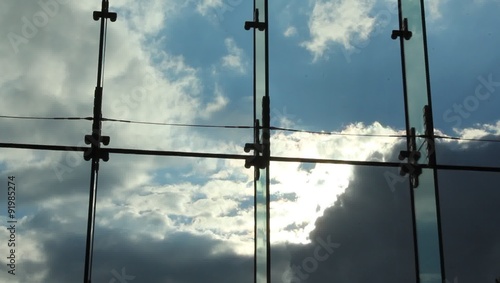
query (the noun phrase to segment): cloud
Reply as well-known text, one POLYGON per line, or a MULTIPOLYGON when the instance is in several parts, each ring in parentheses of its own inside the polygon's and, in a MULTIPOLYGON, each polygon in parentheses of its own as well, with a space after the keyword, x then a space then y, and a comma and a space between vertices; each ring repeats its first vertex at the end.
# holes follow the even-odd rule
MULTIPOLYGON (((119 155, 113 154, 108 162, 101 162, 97 206, 94 281, 107 283, 123 270, 140 282, 251 282, 253 273, 253 170, 244 169, 242 160, 223 160, 119 155)), ((368 281, 357 263, 393 274, 403 265, 401 273, 393 277, 407 279, 409 255, 407 183, 398 183, 394 192, 388 187, 382 170, 336 165, 272 162, 271 167, 272 185, 273 281, 282 282, 282 274, 314 254, 320 238, 340 244, 325 262, 318 265, 317 271, 308 273, 311 282, 325 282, 327 277, 346 279, 356 271, 355 280, 368 281)), ((140 7, 133 1, 113 1, 111 5, 119 11, 119 21, 109 24, 103 113, 105 117, 145 121, 193 123, 201 119, 209 123, 235 102, 224 84, 205 76, 215 65, 237 73, 247 64, 235 37, 225 35, 221 40, 224 52, 206 54, 213 59, 207 66, 192 65, 186 55, 170 53, 161 38, 173 35, 164 30, 174 15, 169 2, 147 1, 140 7)), ((18 199, 19 274, 13 279, 5 271, 6 258, 1 259, 0 282, 70 282, 82 280, 88 199, 89 165, 79 153, 0 149, 0 180, 16 174, 18 199)), ((0 111, 6 115, 61 116, 91 116, 95 83, 99 24, 92 21, 90 12, 99 8, 88 2, 75 2, 59 8, 60 12, 15 52, 8 40, 2 40, 0 62, 11 69, 0 80, 0 85, 4 91, 0 111)), ((401 131, 375 122, 349 124, 335 133, 343 136, 277 132, 272 137, 272 155, 364 160, 393 161, 404 144, 400 139, 344 136, 350 134, 395 134, 401 131)), ((111 136, 112 147, 155 148, 173 150, 242 153, 243 144, 251 140, 251 130, 241 135, 245 140, 231 137, 232 133, 182 128, 105 122, 103 133, 111 136)), ((26 121, 1 119, 2 142, 81 145, 90 128, 90 121, 26 121)), ((476 216, 485 221, 494 213, 494 190, 485 187, 484 193, 475 204, 467 203, 478 193, 463 187, 455 205, 453 196, 444 201, 450 208, 447 216, 462 212, 461 218, 472 227, 476 216), (477 212, 485 202, 489 206, 484 212, 477 212), (458 211, 468 205, 474 206, 466 211, 458 211)), ((457 247, 467 245, 467 238, 459 236, 447 242, 449 249, 456 249, 452 270, 469 279, 467 254, 479 255, 478 264, 471 265, 478 273, 489 267, 488 262, 497 262, 497 243, 493 236, 475 251, 471 244, 465 253, 457 247)), ((449 141, 440 143, 440 160, 452 163, 495 164, 494 144, 486 146, 449 141)), ((0 19, 3 34, 13 31, 22 34, 22 16, 30 17, 41 9, 36 2, 2 2, 0 11, 9 17, 0 19)), ((477 187, 476 178, 495 185, 494 177, 471 175, 458 179, 452 175, 443 178, 450 196, 458 186, 477 187)), ((495 136, 499 126, 494 123, 456 132, 466 137, 495 136)), ((457 220, 449 224, 448 233, 464 235, 468 232, 457 220)), ((479 239, 488 233, 487 222, 480 222, 481 228, 470 237, 479 239)), ((348 13, 358 4, 335 2, 348 13)), ((293 117, 287 116, 279 122, 295 125, 293 117)), ((9 237, 7 229, 0 229, 0 239, 9 237)), ((317 11, 317 19, 333 20, 317 11)), ((332 38, 326 38, 326 47, 335 42, 332 38)), ((325 1, 322 8, 333 9, 325 1)), ((1 216, 2 226, 8 220, 1 216)))
POLYGON ((246 73, 246 64, 243 59, 244 55, 244 51, 236 45, 236 42, 231 38, 226 38, 224 42, 228 52, 229 53, 222 58, 222 66, 235 71, 242 74, 246 73))
POLYGON ((291 37, 296 35, 297 33, 297 29, 295 27, 291 26, 289 27, 285 30, 284 35, 286 37, 291 37))
POLYGON ((425 1, 426 9, 428 11, 428 15, 427 15, 431 21, 434 21, 439 19, 442 17, 442 13, 441 8, 447 1, 448 0, 441 0, 437 1, 425 1))
POLYGON ((454 132, 464 138, 471 139, 478 139, 483 138, 489 135, 497 135, 500 133, 499 131, 500 127, 500 123, 498 120, 496 124, 476 124, 475 127, 471 127, 460 129, 456 128, 455 127, 454 132))
MULTIPOLYGON (((342 0, 319 0, 314 2, 309 18, 308 24, 310 39, 302 42, 301 46, 307 49, 313 56, 315 61, 321 58, 327 58, 329 53, 338 46, 348 51, 355 49, 363 45, 369 40, 371 36, 380 32, 379 28, 384 28, 390 23, 397 21, 397 7, 393 1, 357 0, 352 1, 342 0)), ((442 16, 443 7, 447 2, 447 0, 441 0, 439 1, 426 1, 426 9, 428 21, 436 23, 442 16)), ((439 30, 442 31, 444 28, 440 26, 439 30)))
POLYGON ((111 2, 112 8, 116 8, 119 13, 119 18, 122 17, 127 20, 125 22, 128 24, 129 28, 139 33, 143 36, 149 36, 160 32, 163 28, 166 21, 174 18, 175 13, 183 8, 186 4, 182 4, 177 1, 173 1, 169 0, 165 1, 161 0, 147 0, 139 2, 131 0, 120 0, 122 1, 111 2))
MULTIPOLYGON (((284 282, 355 282, 409 282, 414 280, 411 220, 411 214, 408 191, 404 189, 406 182, 400 184, 401 189, 392 194, 383 176, 384 168, 355 167, 353 171, 353 178, 344 193, 340 195, 334 204, 325 210, 323 214, 317 218, 314 229, 309 235, 311 242, 304 245, 289 244, 286 249, 290 256, 290 262, 287 269, 275 272, 283 274, 284 282)), ((316 194, 316 199, 322 198, 316 194)))
POLYGON ((376 19, 369 15, 376 1, 372 0, 357 0, 353 1, 341 0, 337 0, 329 1, 321 0, 315 2, 309 21, 309 30, 311 39, 300 44, 314 55, 314 61, 324 56, 326 52, 331 48, 332 44, 339 44, 348 50, 353 48, 353 43, 356 39, 362 41, 367 40, 375 25, 376 19))
MULTIPOLYGON (((128 274, 144 281, 200 282, 202 277, 209 282, 234 282, 243 277, 251 281, 251 257, 253 253, 253 195, 252 170, 246 170, 240 160, 196 160, 173 158, 132 157, 113 155, 110 161, 101 165, 96 237, 95 280, 110 281, 113 269, 120 273, 123 267, 128 274), (228 264, 237 270, 226 272, 228 264)), ((299 282, 328 282, 350 278, 351 282, 365 282, 369 278, 383 282, 407 282, 413 277, 411 232, 408 187, 407 180, 396 184, 396 189, 392 191, 383 173, 389 169, 337 165, 286 163, 272 162, 271 208, 273 256, 273 279, 282 280, 288 276, 299 276, 294 267, 301 267, 307 278, 299 282), (339 244, 325 261, 318 262, 313 272, 314 255, 322 240, 339 244), (366 271, 359 274, 360 265, 366 271)), ((88 189, 88 167, 80 166, 60 183, 46 164, 48 158, 57 158, 58 154, 52 154, 43 159, 33 160, 30 166, 2 172, 2 178, 13 173, 24 180, 18 191, 20 203, 29 208, 20 224, 19 238, 29 242, 19 246, 25 264, 29 264, 39 277, 33 278, 30 271, 20 272, 19 282, 68 281, 78 280, 82 275, 86 211, 86 193, 88 189)), ((392 160, 404 146, 404 141, 388 143, 381 138, 351 139, 342 140, 333 136, 294 134, 273 136, 274 154, 284 153, 287 149, 297 147, 302 150, 298 155, 311 154, 321 148, 323 157, 335 158, 339 153, 348 152, 345 156, 358 160, 392 160)), ((493 174, 464 176, 456 180, 457 173, 444 173, 440 180, 447 192, 442 196, 448 220, 446 236, 454 235, 447 243, 450 250, 471 240, 466 234, 459 232, 462 223, 452 215, 472 198, 491 198, 495 188, 483 187, 481 197, 468 190, 477 178, 495 178, 493 174), (459 198, 449 197, 457 193, 456 187, 464 185, 459 198)), ((455 140, 440 145, 441 156, 459 156, 464 160, 478 159, 483 160, 492 154, 491 147, 477 146, 461 149, 455 140)), ((398 132, 377 123, 365 125, 359 123, 346 127, 342 133, 393 134, 398 132)), ((479 256, 479 263, 472 268, 479 273, 490 267, 487 262, 497 262, 493 251, 479 256)), ((461 249, 449 251, 456 264, 470 264, 461 249)), ((482 228, 474 233, 475 237, 482 237, 489 222, 481 222, 482 228)), ((451 270, 464 278, 472 275, 459 267, 451 270)), ((478 252, 497 245, 492 237, 478 252)), ((474 220, 490 210, 480 212, 468 215, 474 220)), ((489 210, 496 208, 493 202, 488 202, 489 210)), ((493 179, 484 184, 496 184, 493 179)), ((16 163, 14 158, 7 163, 16 163)), ((7 231, 2 229, 2 238, 7 231)))
POLYGON ((223 95, 222 91, 219 86, 216 86, 215 91, 215 96, 213 101, 207 104, 205 114, 204 112, 204 117, 206 118, 210 116, 212 114, 221 111, 229 102, 227 98, 223 95))
MULTIPOLYGON (((355 166, 352 171, 352 176, 344 192, 338 196, 334 204, 326 209, 317 219, 313 229, 308 236, 311 242, 279 244, 275 247, 275 251, 283 261, 289 256, 288 265, 278 261, 274 271, 275 275, 285 283, 346 281, 353 282, 410 282, 415 280, 414 261, 409 186, 407 178, 397 181, 395 190, 391 189, 384 175, 388 170, 397 174, 398 168, 379 168, 355 166), (332 253, 326 253, 324 242, 336 244, 332 253)), ((490 225, 498 221, 495 201, 500 195, 495 186, 498 176, 494 173, 438 170, 446 272, 449 280, 490 282, 499 275, 496 263, 500 258, 500 243, 497 236, 500 230, 490 225)), ((439 146, 441 164, 467 164, 466 160, 475 160, 476 165, 484 165, 492 160, 487 155, 499 152, 500 148, 492 144, 469 143, 468 149, 460 148, 458 141, 447 141, 439 146), (456 162, 448 163, 451 159, 456 162)), ((423 222, 423 229, 430 227, 426 219, 433 207, 426 206, 417 211, 417 215, 423 222)), ((306 214, 309 209, 292 205, 289 210, 292 220, 297 209, 306 214)), ((394 156, 404 144, 399 142, 385 156, 394 156)), ((324 194, 315 194, 315 190, 308 190, 318 202, 324 198, 324 194)), ((428 198, 433 192, 429 190, 427 194, 417 193, 421 197, 428 198)), ((339 172, 332 165, 328 171, 339 172)), ((422 187, 415 189, 422 191, 426 185, 422 182, 422 187)), ((422 246, 430 241, 421 239, 422 246)))
POLYGON ((224 5, 223 1, 221 0, 200 0, 202 1, 197 1, 199 2, 196 7, 197 11, 203 15, 206 15, 207 11, 213 9, 219 8, 224 5))

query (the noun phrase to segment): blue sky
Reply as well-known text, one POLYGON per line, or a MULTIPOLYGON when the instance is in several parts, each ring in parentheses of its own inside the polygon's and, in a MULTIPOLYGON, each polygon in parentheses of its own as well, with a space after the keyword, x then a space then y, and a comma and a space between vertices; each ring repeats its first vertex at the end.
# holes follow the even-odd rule
MULTIPOLYGON (((129 275, 130 282, 192 283, 197 282, 253 282, 253 170, 244 169, 243 161, 163 157, 111 155, 109 163, 101 163, 97 209, 94 278, 95 282, 119 282, 119 276, 129 275)), ((252 126, 253 35, 242 26, 253 17, 251 1, 223 0, 160 1, 111 0, 110 10, 118 12, 118 21, 109 24, 103 103, 103 117, 152 122, 252 126)), ((390 40, 391 31, 398 28, 395 0, 312 0, 304 1, 271 1, 269 23, 271 126, 346 134, 402 135, 405 125, 399 41, 390 40)), ((414 278, 409 186, 404 177, 391 184, 384 176, 398 173, 398 169, 273 162, 271 166, 271 202, 272 282, 411 282, 414 278), (320 262, 315 258, 318 248, 326 258, 320 262), (299 266, 305 274, 296 273, 299 266)), ((44 0, 40 1, 1 1, 0 9, 0 65, 4 67, 0 82, 2 99, 0 115, 50 117, 91 117, 96 74, 99 24, 92 20, 92 11, 100 9, 100 1, 44 0)), ((0 149, 0 183, 11 175, 16 175, 18 211, 18 268, 15 277, 7 273, 5 256, 0 261, 0 282, 79 282, 83 274, 90 165, 79 153, 0 149)), ((500 131, 498 111, 500 87, 498 15, 499 0, 461 1, 426 1, 431 85, 436 133, 466 138, 498 138, 500 131)), ((498 175, 491 173, 438 172, 442 193, 446 266, 449 282, 492 282, 500 273, 500 231, 490 223, 497 223, 498 175)), ((111 136, 111 147, 242 154, 244 144, 253 141, 252 130, 160 126, 104 122, 103 134, 111 136)), ((391 138, 318 135, 303 133, 274 132, 271 140, 273 156, 283 156, 382 161, 396 161, 405 141, 391 138)), ((91 131, 90 121, 23 120, 0 118, 0 142, 83 145, 83 137, 91 131)), ((439 163, 498 166, 496 144, 444 140, 438 143, 437 154, 439 163)), ((9 237, 7 229, 0 229, 0 240, 9 237)), ((2 211, 0 220, 5 227, 7 218, 2 211)), ((6 244, 1 242, 1 253, 7 252, 6 244)), ((5 193, 0 208, 5 211, 5 193)), ((420 212, 425 216, 431 206, 420 212)))

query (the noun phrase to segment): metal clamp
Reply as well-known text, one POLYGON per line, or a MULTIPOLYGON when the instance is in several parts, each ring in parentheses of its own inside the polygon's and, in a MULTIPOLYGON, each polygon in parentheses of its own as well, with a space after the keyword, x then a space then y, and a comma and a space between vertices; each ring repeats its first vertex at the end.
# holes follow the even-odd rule
POLYGON ((249 157, 245 161, 245 168, 249 168, 253 166, 260 169, 266 169, 268 162, 268 158, 265 158, 262 154, 265 152, 264 145, 260 143, 259 137, 260 131, 260 123, 258 119, 254 121, 254 143, 246 143, 243 150, 247 153, 254 150, 254 155, 249 157))
POLYGON ((249 30, 252 28, 257 29, 260 31, 264 31, 266 28, 266 23, 260 22, 259 21, 259 9, 255 9, 254 14, 254 21, 246 21, 244 26, 245 30, 249 30))
POLYGON ((395 40, 399 37, 401 37, 407 40, 411 39, 411 38, 413 34, 412 32, 408 30, 408 19, 406 18, 404 18, 402 28, 401 26, 401 30, 393 30, 391 36, 392 39, 395 40))
POLYGON ((108 12, 109 8, 109 4, 108 0, 103 0, 102 3, 102 11, 94 11, 93 14, 93 18, 96 22, 97 21, 101 18, 108 18, 112 21, 110 22, 115 22, 117 18, 117 13, 113 12, 108 12))
POLYGON ((401 163, 400 168, 400 175, 403 176, 409 174, 410 178, 410 182, 412 183, 413 188, 417 188, 419 185, 419 177, 422 173, 422 169, 418 163, 421 156, 420 152, 416 149, 416 132, 414 127, 410 128, 409 146, 409 150, 404 151, 400 151, 398 159, 402 161, 407 158, 407 163, 401 163))
POLYGON ((100 142, 104 145, 108 145, 110 141, 110 137, 108 136, 103 136, 98 133, 94 133, 91 135, 85 135, 84 140, 85 144, 89 145, 90 143, 91 147, 92 148, 88 151, 84 151, 84 159, 87 161, 95 157, 101 159, 106 163, 109 159, 109 153, 105 151, 101 151, 100 148, 100 142))

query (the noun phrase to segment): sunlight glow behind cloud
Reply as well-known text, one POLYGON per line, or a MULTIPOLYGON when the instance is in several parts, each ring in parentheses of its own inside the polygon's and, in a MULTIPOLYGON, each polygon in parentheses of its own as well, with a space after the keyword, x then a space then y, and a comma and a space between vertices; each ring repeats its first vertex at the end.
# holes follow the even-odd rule
MULTIPOLYGON (((103 258, 103 277, 121 264, 146 269, 142 276, 152 276, 185 268, 182 279, 168 276, 150 281, 138 276, 140 282, 186 282, 184 273, 192 276, 193 263, 207 269, 206 273, 228 273, 251 265, 254 250, 253 169, 245 169, 243 160, 225 160, 112 155, 108 163, 101 162, 97 211, 97 250, 103 258), (129 255, 145 256, 149 262, 129 255), (228 268, 227 262, 238 264, 228 268)), ((251 14, 250 10, 231 9, 231 17, 241 20, 238 32, 232 33, 230 24, 219 22, 215 35, 210 34, 207 41, 198 40, 197 34, 184 42, 182 37, 191 30, 177 29, 173 20, 181 8, 191 4, 198 9, 185 22, 205 25, 207 12, 232 2, 219 0, 190 1, 132 0, 113 0, 110 6, 120 10, 118 21, 109 25, 103 108, 103 115, 112 118, 173 123, 234 124, 250 124, 250 115, 235 120, 228 112, 251 112, 251 63, 252 49, 251 34, 244 31, 242 24, 251 14), (203 49, 203 56, 186 49, 201 42, 218 43, 203 49), (173 44, 179 44, 177 53, 170 50, 173 44)), ((19 255, 30 271, 22 273, 13 281, 3 272, 0 276, 2 282, 72 282, 76 280, 58 280, 61 273, 77 277, 81 275, 88 195, 89 166, 80 153, 1 149, 0 166, 2 176, 15 173, 19 179, 20 229, 17 234, 23 243, 19 255), (66 166, 59 177, 55 167, 61 164, 66 166)), ((97 60, 98 24, 92 20, 91 11, 100 8, 94 3, 83 1, 69 4, 15 54, 7 40, 0 42, 1 64, 10 68, 0 80, 3 93, 0 111, 2 115, 55 116, 90 116, 91 112, 97 60)), ((323 85, 325 80, 335 81, 331 68, 290 68, 286 58, 309 64, 310 52, 316 60, 327 57, 337 47, 348 49, 367 39, 378 25, 373 15, 376 0, 320 0, 288 17, 302 17, 292 25, 288 19, 276 30, 275 46, 285 46, 291 56, 276 56, 270 90, 272 98, 286 97, 282 112, 272 109, 273 125, 297 129, 313 112, 335 120, 337 113, 330 108, 323 112, 316 109, 328 97, 308 92, 299 92, 292 89, 303 82, 315 87, 329 89, 323 85), (293 116, 288 113, 300 95, 308 98, 302 106, 313 105, 308 109, 297 107, 293 116), (293 40, 302 41, 302 49, 288 46, 293 40)), ((357 175, 355 166, 271 162, 271 242, 278 249, 288 243, 300 248, 314 244, 315 233, 326 225, 321 222, 351 186, 369 183, 374 175, 357 175)), ((345 127, 329 130, 344 136, 274 131, 271 140, 273 156, 278 156, 380 161, 394 161, 399 150, 404 149, 404 139, 350 136, 348 134, 390 135, 404 133, 385 123, 341 121, 345 127)), ((205 131, 192 127, 151 126, 104 122, 103 133, 111 136, 111 147, 139 148, 243 154, 243 144, 252 140, 252 132, 205 131)), ((24 121, 3 119, 0 124, 3 142, 79 145, 90 131, 90 121, 24 121)), ((22 30, 22 16, 30 16, 41 8, 26 1, 4 1, 0 28, 5 33, 22 30)), ((500 122, 455 130, 455 134, 464 138, 477 138, 500 134, 500 122)), ((453 159, 474 148, 471 142, 444 141, 440 143, 453 159)), ((442 1, 428 3, 433 18, 446 17, 441 8, 442 1)), ((381 173, 378 184, 395 205, 399 201, 385 184, 381 173)), ((359 97, 346 92, 339 104, 359 103, 359 97)), ((375 93, 381 99, 394 99, 393 93, 375 93)), ((283 255, 283 264, 289 267, 293 260, 283 255)), ((6 229, 0 229, 0 238, 7 239, 6 229)), ((379 81, 394 77, 373 77, 379 81)), ((6 217, 0 216, 1 223, 6 223, 6 217)), ((339 232, 351 230, 336 227, 339 232)), ((351 221, 349 213, 344 223, 351 221)), ((0 263, 5 266, 5 256, 0 263)))

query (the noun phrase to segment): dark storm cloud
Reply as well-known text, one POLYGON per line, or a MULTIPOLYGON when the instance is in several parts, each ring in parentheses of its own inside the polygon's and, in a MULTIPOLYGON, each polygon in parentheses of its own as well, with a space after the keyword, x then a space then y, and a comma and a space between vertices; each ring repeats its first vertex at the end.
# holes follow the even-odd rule
MULTIPOLYGON (((231 283, 238 282, 253 282, 253 258, 246 256, 239 256, 230 252, 214 253, 224 243, 207 237, 197 236, 187 233, 173 233, 163 240, 155 240, 148 237, 134 239, 115 230, 102 229, 96 236, 93 273, 93 282, 111 282, 112 278, 119 282, 119 276, 130 278, 127 282, 183 282, 188 283, 211 282, 231 283)), ((49 260, 48 264, 51 268, 49 274, 50 282, 79 282, 83 276, 84 238, 80 235, 65 234, 55 239, 47 241, 44 245, 49 253, 49 260)))
POLYGON ((409 194, 406 182, 396 186, 397 190, 392 193, 384 177, 384 169, 357 167, 355 171, 355 180, 351 182, 346 192, 339 197, 334 206, 325 210, 324 215, 316 220, 316 228, 310 235, 313 244, 302 246, 289 247, 291 254, 291 264, 295 279, 290 282, 409 282, 413 277, 413 260, 411 222, 411 213, 409 204, 409 194))
MULTIPOLYGON (((313 243, 306 245, 290 245, 285 249, 291 258, 290 265, 292 272, 288 274, 290 281, 283 280, 288 277, 283 274, 281 282, 385 282, 414 282, 415 278, 409 188, 408 181, 396 182, 392 191, 384 176, 388 169, 380 168, 356 167, 354 172, 355 178, 333 206, 324 211, 324 215, 316 220, 316 229, 309 234, 313 243), (338 245, 330 255, 324 247, 325 242, 338 245)), ((495 276, 500 276, 500 227, 494 224, 499 222, 498 203, 500 192, 497 187, 500 177, 497 173, 465 172, 461 171, 439 171, 439 178, 444 248, 447 278, 451 283, 456 278, 460 282, 494 282, 495 276)), ((454 143, 449 143, 440 147, 442 160, 466 163, 471 160, 476 164, 491 164, 491 156, 498 156, 500 149, 494 144, 482 145, 471 143, 468 149, 457 149, 461 146, 454 143)), ((276 266, 275 273, 284 273, 283 269, 276 266)), ((396 174, 399 169, 389 169, 396 174)))

